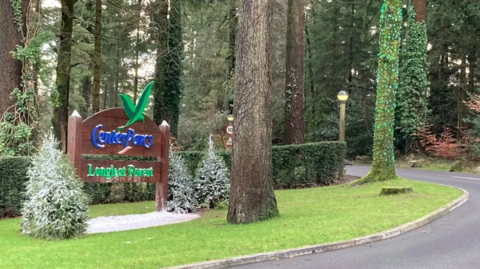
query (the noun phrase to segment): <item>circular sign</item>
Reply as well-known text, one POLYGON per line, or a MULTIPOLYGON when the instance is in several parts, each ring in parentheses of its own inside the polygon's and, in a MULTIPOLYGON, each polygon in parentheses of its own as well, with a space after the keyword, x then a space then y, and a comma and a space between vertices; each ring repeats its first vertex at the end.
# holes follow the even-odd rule
POLYGON ((226 131, 227 133, 231 135, 232 133, 233 135, 233 126, 227 126, 226 131))

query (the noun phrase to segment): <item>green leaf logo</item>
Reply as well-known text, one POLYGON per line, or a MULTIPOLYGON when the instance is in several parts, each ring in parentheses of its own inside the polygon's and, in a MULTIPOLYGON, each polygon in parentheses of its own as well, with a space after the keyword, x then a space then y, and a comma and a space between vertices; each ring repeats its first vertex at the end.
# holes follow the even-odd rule
POLYGON ((119 132, 123 129, 138 121, 144 121, 143 111, 144 111, 148 103, 149 96, 151 92, 154 83, 153 81, 146 85, 146 86, 142 92, 136 106, 128 96, 124 94, 119 95, 123 105, 125 113, 128 116, 129 120, 126 125, 120 126, 118 130, 119 132))

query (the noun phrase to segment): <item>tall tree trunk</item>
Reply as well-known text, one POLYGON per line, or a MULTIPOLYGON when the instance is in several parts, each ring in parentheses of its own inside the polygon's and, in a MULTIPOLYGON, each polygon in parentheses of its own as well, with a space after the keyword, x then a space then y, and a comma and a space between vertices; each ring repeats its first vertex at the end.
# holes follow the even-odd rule
POLYGON ((139 53, 140 33, 140 26, 141 18, 140 20, 142 5, 142 0, 138 0, 138 21, 136 31, 135 55, 135 68, 134 87, 134 91, 133 102, 136 103, 138 92, 138 79, 139 59, 139 53))
POLYGON ((89 116, 89 111, 91 104, 92 85, 91 81, 91 77, 88 75, 87 75, 83 77, 82 82, 82 95, 84 99, 85 103, 85 107, 81 109, 81 116, 85 118, 89 116))
POLYGON ((426 16, 427 0, 412 0, 416 15, 416 22, 419 23, 425 21, 426 16))
POLYGON ((460 87, 458 87, 459 91, 458 100, 458 104, 457 125, 457 131, 456 138, 458 142, 462 139, 462 134, 464 123, 464 109, 465 93, 467 89, 467 75, 466 71, 467 67, 467 62, 466 64, 467 56, 463 54, 462 58, 462 62, 460 76, 460 87))
POLYGON ((271 96, 272 86, 270 52, 271 40, 271 0, 242 0, 240 6, 237 50, 235 74, 234 125, 231 179, 231 187, 229 209, 227 218, 229 223, 249 223, 274 217, 279 215, 273 187, 272 168, 272 129, 271 96))
POLYGON ((26 0, 22 1, 22 17, 20 21, 23 23, 23 30, 15 23, 15 17, 13 9, 12 2, 8 0, 0 0, 0 39, 2 44, 0 46, 0 76, 1 80, 0 87, 0 121, 1 118, 9 107, 14 104, 14 100, 10 100, 10 95, 13 90, 21 87, 20 83, 22 74, 22 62, 12 57, 11 52, 15 50, 17 45, 21 45, 23 36, 22 31, 25 32, 26 18, 27 8, 30 1, 26 0))
POLYGON ((398 81, 398 63, 400 36, 402 24, 402 0, 385 0, 381 10, 379 45, 377 76, 376 113, 374 128, 374 139, 372 168, 366 176, 360 180, 360 183, 366 183, 372 181, 382 181, 396 178, 395 172, 394 139, 393 133, 394 129, 395 92, 398 81))
POLYGON ((475 93, 475 87, 478 64, 477 61, 478 61, 477 48, 478 44, 477 46, 474 46, 474 50, 468 55, 468 60, 469 64, 468 66, 469 70, 468 77, 468 89, 469 93, 475 93))
POLYGON ((69 102, 68 98, 69 92, 70 68, 71 62, 72 35, 74 12, 74 0, 61 0, 62 11, 61 16, 60 38, 56 72, 56 84, 58 95, 58 105, 54 109, 54 118, 52 119, 55 131, 55 136, 62 144, 62 150, 66 151, 67 122, 68 118, 68 108, 69 102))
MULTIPOLYGON (((226 76, 226 80, 229 81, 233 78, 233 76, 235 69, 235 50, 236 34, 238 21, 237 18, 237 0, 230 0, 230 10, 228 18, 229 24, 229 31, 228 35, 229 41, 229 46, 228 44, 229 52, 227 59, 226 57, 227 65, 226 76)), ((229 112, 231 111, 230 104, 229 93, 230 92, 226 91, 224 109, 229 112)))
POLYGON ((107 109, 108 108, 107 99, 107 95, 108 93, 111 89, 111 85, 110 80, 108 80, 105 86, 103 94, 103 109, 107 109))
POLYGON ((304 13, 304 0, 288 0, 287 34, 286 37, 287 41, 286 48, 286 65, 285 88, 285 119, 284 144, 302 144, 304 141, 305 123, 304 118, 304 91, 303 87, 304 77, 304 56, 305 52, 304 13))
POLYGON ((154 28, 154 38, 157 44, 157 49, 155 71, 155 82, 153 86, 154 100, 154 105, 153 120, 159 126, 163 120, 170 122, 170 119, 166 117, 167 111, 166 103, 164 99, 164 92, 166 91, 165 74, 168 63, 166 57, 168 46, 168 0, 156 0, 153 8, 154 12, 153 16, 154 28))
POLYGON ((101 69, 100 71, 101 65, 101 31, 102 21, 101 23, 102 15, 102 0, 96 0, 96 7, 95 26, 95 30, 94 53, 94 67, 93 90, 93 112, 95 113, 100 110, 100 85, 101 69))
MULTIPOLYGON (((310 105, 311 109, 310 120, 314 118, 315 113, 316 109, 315 108, 317 104, 316 103, 315 88, 313 76, 313 72, 312 61, 313 61, 312 54, 312 47, 311 40, 307 25, 305 25, 305 31, 306 49, 307 57, 308 59, 307 64, 309 83, 308 82, 310 89, 310 105)), ((315 19, 316 15, 315 11, 314 0, 311 0, 310 4, 311 8, 311 17, 314 27, 315 25, 315 19)))
POLYGON ((117 42, 115 46, 116 56, 116 61, 115 70, 114 77, 115 75, 114 84, 114 107, 118 107, 119 93, 119 70, 121 67, 120 55, 119 50, 118 44, 117 42))
POLYGON ((315 96, 313 75, 312 60, 312 53, 310 37, 308 29, 308 27, 305 27, 305 37, 307 45, 306 48, 306 52, 308 60, 307 63, 308 74, 309 82, 311 106, 311 116, 312 118, 315 113, 315 96))

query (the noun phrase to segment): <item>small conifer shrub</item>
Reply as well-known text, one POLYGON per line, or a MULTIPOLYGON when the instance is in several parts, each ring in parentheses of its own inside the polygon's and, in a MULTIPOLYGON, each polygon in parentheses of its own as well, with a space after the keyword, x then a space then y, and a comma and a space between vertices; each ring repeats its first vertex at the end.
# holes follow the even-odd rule
POLYGON ((81 235, 86 231, 88 216, 88 197, 83 190, 83 183, 76 175, 73 166, 62 152, 57 149, 58 144, 51 133, 45 137, 41 150, 32 158, 32 164, 27 173, 29 180, 26 185, 26 200, 23 206, 22 211, 23 218, 21 224, 22 233, 39 238, 51 240, 66 239, 81 235))
POLYGON ((198 204, 195 196, 195 192, 193 186, 193 181, 186 167, 183 159, 181 155, 175 154, 170 150, 169 177, 168 186, 168 190, 167 211, 177 213, 190 213, 196 211, 198 208, 198 204))
POLYGON ((201 206, 213 209, 217 203, 228 201, 230 192, 230 180, 228 170, 220 157, 215 155, 214 150, 213 139, 209 136, 209 146, 207 159, 203 160, 202 165, 197 174, 195 181, 195 189, 197 200, 201 206))

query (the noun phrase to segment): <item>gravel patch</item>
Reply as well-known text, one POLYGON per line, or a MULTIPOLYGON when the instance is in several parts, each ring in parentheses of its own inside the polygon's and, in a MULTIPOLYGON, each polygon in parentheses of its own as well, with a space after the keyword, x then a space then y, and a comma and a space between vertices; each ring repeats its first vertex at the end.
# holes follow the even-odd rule
POLYGON ((166 212, 152 212, 152 213, 117 216, 101 217, 94 218, 89 220, 88 223, 87 234, 99 233, 103 233, 129 230, 160 226, 164 225, 190 221, 201 216, 197 214, 177 214, 166 212))

